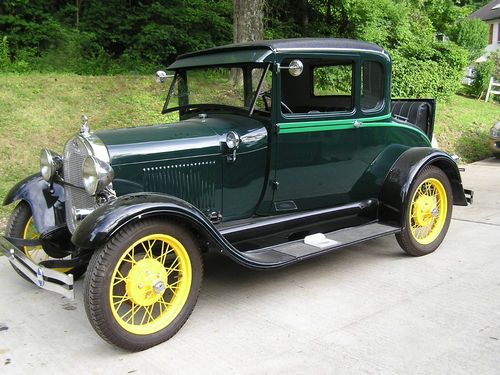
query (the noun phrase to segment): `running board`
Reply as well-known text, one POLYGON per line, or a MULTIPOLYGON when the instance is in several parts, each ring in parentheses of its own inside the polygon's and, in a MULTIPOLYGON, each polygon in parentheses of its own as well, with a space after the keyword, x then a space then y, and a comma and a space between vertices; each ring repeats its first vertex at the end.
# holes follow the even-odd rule
POLYGON ((400 232, 401 228, 377 223, 371 223, 369 224, 347 228, 323 234, 319 234, 308 236, 304 239, 265 248, 253 250, 245 252, 240 252, 242 257, 255 265, 259 265, 263 268, 272 268, 279 267, 305 259, 329 252, 337 249, 383 236, 400 232))

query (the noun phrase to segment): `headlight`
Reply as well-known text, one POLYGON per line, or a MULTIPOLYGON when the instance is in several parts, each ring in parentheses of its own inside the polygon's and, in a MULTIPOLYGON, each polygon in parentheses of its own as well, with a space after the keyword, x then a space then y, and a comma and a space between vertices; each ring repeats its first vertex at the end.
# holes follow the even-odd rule
POLYGON ((489 135, 492 137, 500 137, 500 123, 498 123, 490 129, 489 135))
POLYGON ((55 175, 55 173, 61 170, 63 165, 62 161, 62 157, 56 153, 46 149, 42 149, 40 157, 40 171, 43 178, 45 180, 48 182, 52 181, 55 175))
POLYGON ((226 144, 229 149, 232 150, 239 147, 240 142, 240 138, 238 134, 237 133, 233 131, 229 131, 226 136, 226 144))
POLYGON ((83 166, 83 183, 86 190, 90 195, 95 195, 103 191, 105 187, 111 183, 113 179, 114 175, 113 169, 109 164, 98 159, 92 156, 90 156, 85 159, 83 166))

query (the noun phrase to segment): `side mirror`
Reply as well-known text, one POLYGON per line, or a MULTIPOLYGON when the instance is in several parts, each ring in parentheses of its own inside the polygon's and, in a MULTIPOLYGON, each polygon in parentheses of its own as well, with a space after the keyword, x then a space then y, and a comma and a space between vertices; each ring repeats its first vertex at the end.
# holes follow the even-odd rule
POLYGON ((174 77, 174 75, 167 75, 165 71, 161 71, 161 70, 156 72, 156 77, 155 79, 157 83, 164 83, 167 79, 168 78, 174 77))
POLYGON ((288 69, 290 75, 295 77, 299 76, 303 73, 304 67, 302 61, 296 59, 291 61, 288 67, 280 66, 279 69, 288 69))

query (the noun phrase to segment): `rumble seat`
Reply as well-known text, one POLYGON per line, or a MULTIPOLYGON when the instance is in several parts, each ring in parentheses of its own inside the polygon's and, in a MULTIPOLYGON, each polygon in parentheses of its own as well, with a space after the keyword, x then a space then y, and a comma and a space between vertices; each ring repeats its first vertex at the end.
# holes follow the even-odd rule
POLYGON ((417 127, 423 131, 428 135, 432 135, 433 125, 433 106, 427 101, 397 100, 391 102, 391 111, 394 118, 402 122, 405 122, 417 127))

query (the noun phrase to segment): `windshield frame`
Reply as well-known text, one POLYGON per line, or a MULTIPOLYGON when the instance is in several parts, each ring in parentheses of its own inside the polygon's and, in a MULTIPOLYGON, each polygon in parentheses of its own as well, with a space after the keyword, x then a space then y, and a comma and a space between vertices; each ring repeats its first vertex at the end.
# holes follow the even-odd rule
POLYGON ((184 112, 188 111, 193 108, 210 109, 210 108, 219 109, 234 109, 240 112, 248 113, 250 117, 253 114, 258 97, 260 95, 263 83, 272 63, 261 63, 257 64, 244 64, 254 67, 260 67, 262 64, 262 73, 260 77, 249 107, 225 105, 226 104, 204 103, 200 103, 183 105, 170 108, 168 106, 176 88, 178 79, 181 78, 181 72, 186 72, 189 70, 196 70, 206 68, 240 68, 245 65, 220 65, 196 66, 185 68, 175 70, 174 77, 172 81, 161 113, 164 114, 175 112, 175 111, 184 112))

